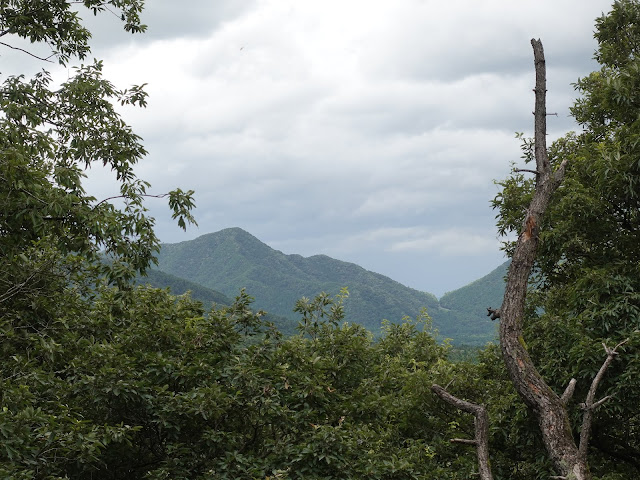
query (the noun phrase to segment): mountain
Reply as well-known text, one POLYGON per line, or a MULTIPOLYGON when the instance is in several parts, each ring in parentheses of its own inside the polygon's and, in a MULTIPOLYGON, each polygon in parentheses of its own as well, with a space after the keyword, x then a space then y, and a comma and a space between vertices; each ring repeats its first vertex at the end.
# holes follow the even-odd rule
POLYGON ((505 285, 505 278, 510 262, 505 262, 487 275, 463 287, 447 293, 439 299, 439 320, 457 329, 449 334, 458 344, 462 343, 472 345, 482 345, 488 341, 496 340, 498 322, 491 321, 487 314, 487 307, 499 308, 503 300, 505 285), (471 324, 477 327, 469 330, 463 330, 471 324), (490 334, 490 336, 483 335, 483 331, 490 334))
MULTIPOLYGON (((163 244, 158 257, 160 270, 220 292, 232 298, 243 288, 256 299, 254 307, 293 320, 299 319, 292 310, 297 300, 303 296, 311 298, 323 291, 335 295, 344 286, 348 287, 350 295, 345 304, 346 320, 363 325, 375 334, 379 333, 382 319, 398 323, 406 316, 415 318, 423 307, 427 308, 435 326, 443 337, 453 338, 455 342, 480 345, 495 338, 495 325, 484 315, 472 314, 462 301, 465 297, 449 293, 450 301, 444 307, 434 295, 407 287, 387 277, 364 269, 356 264, 340 261, 324 255, 305 257, 298 255, 287 255, 270 247, 240 228, 231 228, 205 235, 193 240, 174 244, 163 244)), ((481 291, 483 284, 480 280, 474 291, 481 291)), ((489 305, 480 299, 482 309, 489 305)))
POLYGON ((142 284, 147 284, 156 288, 169 288, 174 295, 181 295, 189 291, 191 292, 191 297, 200 301, 206 308, 210 307, 213 303, 223 305, 229 305, 233 302, 229 297, 219 292, 199 284, 156 269, 149 269, 144 277, 138 277, 135 283, 142 284))
MULTIPOLYGON (((221 306, 228 306, 234 303, 232 299, 221 293, 197 283, 167 273, 157 269, 149 269, 144 277, 138 277, 135 281, 139 284, 146 284, 156 288, 169 288, 172 294, 177 295, 182 295, 188 291, 193 299, 200 301, 203 305, 205 310, 211 308, 215 304, 221 306)), ((287 335, 291 335, 296 333, 297 321, 277 315, 268 312, 264 319, 274 323, 283 334, 287 335)))
POLYGON ((487 275, 469 284, 452 292, 448 292, 440 298, 439 304, 442 308, 449 309, 470 316, 487 315, 487 307, 499 308, 503 300, 505 285, 505 279, 510 262, 507 261, 495 269, 487 275))

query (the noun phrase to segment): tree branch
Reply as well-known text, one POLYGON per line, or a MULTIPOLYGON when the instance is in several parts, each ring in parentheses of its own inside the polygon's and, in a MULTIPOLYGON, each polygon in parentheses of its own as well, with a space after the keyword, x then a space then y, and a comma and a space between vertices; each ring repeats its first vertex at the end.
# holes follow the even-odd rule
POLYGON ((565 158, 561 163, 557 170, 554 172, 553 177, 553 181, 556 188, 557 188, 562 181, 564 177, 565 171, 568 164, 569 158, 565 158))
POLYGON ((487 409, 482 405, 478 405, 458 398, 452 395, 439 385, 435 384, 430 388, 438 397, 450 404, 461 410, 474 415, 475 439, 471 440, 467 439, 451 439, 451 442, 459 443, 476 446, 479 471, 480 480, 491 480, 493 479, 489 463, 489 454, 488 443, 489 431, 488 427, 489 423, 487 409))
MULTIPOLYGON (((110 200, 121 198, 126 198, 126 196, 124 195, 115 195, 117 196, 108 197, 102 200, 95 205, 94 204, 93 209, 97 208, 100 205, 110 200)), ((169 192, 164 194, 153 195, 149 194, 142 194, 141 197, 150 198, 164 198, 168 196, 169 196, 169 192)))
POLYGON ((593 419, 593 413, 595 409, 607 401, 612 396, 607 396, 596 402, 594 402, 596 391, 606 371, 615 358, 618 354, 617 349, 629 341, 629 337, 627 339, 619 343, 612 349, 603 344, 607 357, 593 380, 589 390, 584 404, 581 405, 584 410, 582 426, 580 436, 579 455, 582 460, 586 461, 588 445, 593 419))
POLYGON ((479 443, 475 440, 465 439, 454 438, 449 440, 452 443, 459 443, 473 446, 477 446, 478 444, 479 443))
MULTIPOLYGON (((55 55, 55 53, 53 53, 48 57, 44 58, 36 55, 24 49, 17 47, 11 45, 4 42, 0 42, 0 44, 12 49, 21 51, 37 59, 51 63, 55 63, 52 61, 48 59, 55 55)), ((5 34, 7 32, 3 32, 1 36, 5 34)))
POLYGON ((48 259, 32 271, 26 279, 18 283, 10 284, 8 289, 0 294, 0 303, 3 303, 21 292, 30 288, 35 281, 36 277, 52 266, 54 262, 54 259, 48 259))
POLYGON ((573 378, 572 378, 569 383, 560 399, 562 403, 566 406, 569 401, 573 395, 577 381, 573 378))

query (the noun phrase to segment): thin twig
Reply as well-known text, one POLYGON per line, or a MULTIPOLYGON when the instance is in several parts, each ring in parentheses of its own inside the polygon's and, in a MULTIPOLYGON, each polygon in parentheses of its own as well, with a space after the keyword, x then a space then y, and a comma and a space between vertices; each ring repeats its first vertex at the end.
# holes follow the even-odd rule
POLYGON ((48 57, 44 58, 36 55, 24 49, 10 45, 4 42, 0 42, 0 45, 3 45, 12 49, 21 51, 37 59, 51 63, 55 63, 52 61, 48 59, 55 55, 55 53, 54 53, 48 57))
MULTIPOLYGON (((106 198, 97 203, 93 208, 94 209, 96 208, 103 203, 104 203, 110 200, 121 198, 127 198, 127 196, 125 195, 116 195, 118 196, 114 196, 106 198)), ((153 195, 149 194, 145 194, 141 195, 142 197, 149 198, 164 198, 170 194, 166 193, 165 194, 153 195)))

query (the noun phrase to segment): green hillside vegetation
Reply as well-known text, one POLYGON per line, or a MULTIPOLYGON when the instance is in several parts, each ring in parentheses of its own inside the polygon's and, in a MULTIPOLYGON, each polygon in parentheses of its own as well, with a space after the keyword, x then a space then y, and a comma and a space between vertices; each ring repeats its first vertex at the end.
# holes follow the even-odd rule
MULTIPOLYGON (((270 247, 240 228, 230 228, 214 233, 204 235, 193 240, 174 244, 163 244, 159 256, 159 268, 164 271, 221 292, 228 296, 235 296, 243 287, 256 301, 256 306, 272 314, 295 321, 297 315, 292 311, 296 301, 302 297, 312 298, 322 291, 334 296, 346 285, 350 295, 345 306, 346 321, 364 326, 376 335, 380 333, 383 318, 399 324, 405 317, 416 318, 425 307, 441 337, 453 339, 458 344, 483 345, 495 339, 495 325, 485 316, 487 300, 481 296, 473 298, 480 303, 473 311, 463 302, 464 295, 449 294, 450 299, 445 309, 434 295, 407 287, 385 276, 366 270, 360 266, 321 255, 306 258, 297 254, 287 255, 270 247)), ((474 290, 487 292, 486 298, 493 299, 501 295, 504 285, 494 282, 492 276, 488 281, 480 280, 474 290)))
POLYGON ((207 308, 213 304, 217 304, 225 306, 231 305, 233 302, 229 297, 219 292, 199 284, 156 269, 149 269, 144 276, 140 276, 136 277, 136 283, 142 285, 149 285, 156 288, 169 288, 172 294, 177 295, 181 295, 190 292, 192 298, 201 302, 207 308))
POLYGON ((439 303, 442 308, 448 309, 471 316, 485 316, 487 312, 486 307, 498 308, 502 302, 504 293, 505 277, 507 273, 509 262, 507 261, 485 276, 461 288, 447 293, 441 298, 439 303))
MULTIPOLYGON (((491 286, 501 288, 500 269, 439 301, 362 268, 322 256, 307 258, 275 251, 237 228, 164 248, 160 260, 173 269, 168 272, 235 298, 230 305, 208 309, 188 295, 175 296, 168 289, 131 285, 134 280, 147 273, 160 246, 152 218, 146 215, 149 184, 136 176, 134 166, 146 153, 139 138, 117 113, 116 104, 146 104, 141 87, 120 91, 102 76, 102 62, 68 71, 68 81, 58 85, 45 70, 32 77, 9 77, 0 82, 0 480, 631 480, 640 478, 640 0, 614 2, 613 12, 596 21, 599 69, 576 83, 580 96, 571 113, 585 130, 559 139, 549 149, 552 166, 569 159, 564 180, 540 225, 535 274, 518 343, 538 366, 524 380, 505 367, 509 349, 488 345, 482 351, 460 346, 457 351, 436 337, 425 316, 400 323, 384 322, 376 339, 362 326, 351 323, 359 313, 375 327, 381 317, 397 322, 408 311, 427 306, 441 332, 490 337, 495 324, 485 316, 474 318, 477 309, 495 302, 491 286), (90 167, 112 171, 123 198, 96 199, 87 193, 84 173, 90 167), (295 305, 300 334, 284 336, 256 310, 268 307, 269 294, 289 313, 295 305), (483 422, 442 400, 433 384, 446 385, 448 393, 469 403, 457 406, 487 406, 488 428, 475 430, 483 422), (471 445, 482 445, 480 433, 486 432, 493 475, 480 472, 471 445), (548 407, 522 394, 522 387, 539 373, 548 407), (350 310, 344 311, 341 296, 315 295, 320 290, 351 287, 350 310), (555 431, 565 431, 555 445, 548 444, 555 431), (246 286, 263 304, 251 302, 246 286), (310 298, 296 302, 300 292, 310 298)), ((52 58, 64 66, 90 55, 89 33, 76 10, 123 20, 125 30, 136 33, 146 30, 139 17, 143 0, 87 0, 83 2, 20 0, 0 3, 3 41, 27 40, 53 49, 52 58)), ((499 234, 519 232, 529 206, 534 181, 516 166, 495 199, 499 234)), ((192 220, 193 192, 177 189, 168 194, 170 208, 180 227, 192 220)), ((216 295, 158 273, 146 278, 171 283, 177 291, 189 286, 198 295, 216 295)))
MULTIPOLYGON (((136 277, 135 283, 163 289, 168 288, 172 294, 178 296, 188 293, 192 299, 202 303, 203 307, 207 310, 217 305, 225 307, 232 305, 234 301, 225 295, 215 290, 203 286, 199 284, 156 269, 149 269, 144 276, 140 276, 136 277)), ((296 328, 298 321, 278 315, 267 312, 263 317, 264 321, 273 323, 282 334, 286 335, 292 335, 298 332, 296 328)))

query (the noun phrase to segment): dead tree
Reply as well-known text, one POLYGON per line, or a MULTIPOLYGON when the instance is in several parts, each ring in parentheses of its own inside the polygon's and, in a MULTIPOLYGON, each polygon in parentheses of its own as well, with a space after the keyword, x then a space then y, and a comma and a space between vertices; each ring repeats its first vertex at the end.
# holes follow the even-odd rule
POLYGON ((533 364, 522 339, 522 319, 524 315, 526 294, 529 276, 535 259, 536 249, 539 242, 539 226, 552 195, 562 181, 566 165, 566 159, 554 173, 551 168, 546 145, 546 68, 543 48, 540 40, 532 40, 536 75, 535 98, 535 144, 536 176, 535 191, 525 217, 524 224, 518 239, 507 276, 504 298, 499 312, 500 322, 500 343, 507 370, 516 389, 524 401, 536 414, 545 446, 555 465, 563 476, 573 473, 577 479, 588 479, 589 475, 586 463, 580 461, 578 449, 573 438, 569 418, 563 401, 544 381, 533 364))
MULTIPOLYGON (((537 417, 544 445, 559 475, 551 478, 558 479, 591 480, 587 459, 587 451, 594 409, 608 399, 595 400, 596 390, 606 370, 617 354, 617 349, 624 341, 612 349, 604 345, 607 357, 591 385, 585 402, 581 406, 584 410, 579 443, 574 438, 566 405, 574 392, 576 382, 572 379, 562 396, 558 396, 543 379, 535 367, 525 347, 522 322, 525 311, 525 302, 529 277, 534 264, 537 246, 539 242, 539 226, 552 196, 562 181, 567 163, 566 159, 554 170, 550 164, 546 143, 546 69, 543 49, 541 41, 532 39, 536 77, 535 94, 535 131, 534 146, 536 170, 527 170, 535 175, 535 191, 526 213, 524 222, 515 247, 507 276, 503 304, 498 310, 488 309, 492 319, 500 318, 500 343, 503 357, 509 376, 520 396, 537 417)), ((443 399, 477 416, 479 406, 459 400, 434 384, 433 390, 443 399), (470 408, 463 408, 463 403, 468 404, 470 408)), ((478 455, 482 480, 491 478, 486 455, 481 458, 479 451, 478 455)), ((476 422, 476 440, 467 442, 479 446, 478 422, 476 422)))

